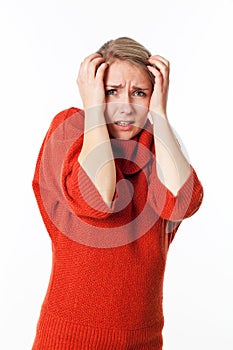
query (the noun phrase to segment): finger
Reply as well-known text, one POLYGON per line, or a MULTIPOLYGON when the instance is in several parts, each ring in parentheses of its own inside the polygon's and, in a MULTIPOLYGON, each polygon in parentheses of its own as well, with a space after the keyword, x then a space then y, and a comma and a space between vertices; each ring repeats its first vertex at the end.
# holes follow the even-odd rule
POLYGON ((91 54, 84 59, 82 63, 83 64, 85 65, 86 64, 89 62, 90 62, 94 59, 100 57, 102 57, 102 55, 98 53, 95 53, 91 54))
POLYGON ((104 79, 104 75, 106 71, 109 66, 109 64, 105 62, 101 63, 97 69, 96 74, 96 79, 103 81, 104 79))
POLYGON ((98 68, 101 64, 105 62, 103 57, 98 57, 94 58, 87 64, 86 69, 87 74, 92 78, 94 78, 96 75, 98 68))
POLYGON ((153 61, 158 61, 158 60, 162 62, 168 67, 170 67, 170 62, 166 59, 163 57, 159 55, 154 55, 150 57, 148 61, 152 60, 153 61))
POLYGON ((86 77, 84 78, 89 78, 93 79, 95 77, 97 69, 100 64, 104 62, 104 60, 102 56, 98 55, 97 57, 90 57, 89 55, 89 59, 86 60, 81 64, 80 69, 80 75, 86 77))
MULTIPOLYGON (((152 60, 148 61, 152 64, 153 61, 153 68, 156 68, 157 71, 161 71, 159 72, 162 74, 164 81, 168 81, 169 77, 169 66, 168 66, 163 62, 157 59, 156 61, 155 58, 152 62, 152 60)), ((157 75, 158 77, 158 72, 157 75)), ((153 71, 152 72, 153 74, 153 71)))
POLYGON ((79 71, 87 71, 87 68, 92 60, 96 58, 100 58, 103 56, 99 55, 101 54, 95 53, 93 54, 92 54, 86 57, 80 65, 79 71))
POLYGON ((148 65, 147 67, 150 72, 155 76, 155 84, 158 84, 162 85, 163 81, 163 76, 159 69, 158 69, 154 66, 150 66, 148 65))
POLYGON ((164 62, 158 59, 154 59, 152 60, 148 60, 149 64, 150 63, 165 74, 168 73, 169 73, 169 65, 164 63, 164 62))

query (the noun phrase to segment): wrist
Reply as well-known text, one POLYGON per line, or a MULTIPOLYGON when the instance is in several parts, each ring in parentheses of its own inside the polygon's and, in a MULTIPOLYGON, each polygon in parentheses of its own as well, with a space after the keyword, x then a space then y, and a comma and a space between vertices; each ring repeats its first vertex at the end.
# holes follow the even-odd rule
POLYGON ((166 111, 162 110, 151 110, 151 108, 149 112, 153 121, 153 122, 157 122, 156 121, 159 117, 159 119, 163 118, 161 119, 166 119, 167 121, 167 115, 166 111))
POLYGON ((104 108, 100 105, 101 106, 97 106, 90 108, 84 108, 85 124, 85 131, 87 131, 93 129, 93 128, 102 126, 106 125, 106 122, 104 114, 104 108))

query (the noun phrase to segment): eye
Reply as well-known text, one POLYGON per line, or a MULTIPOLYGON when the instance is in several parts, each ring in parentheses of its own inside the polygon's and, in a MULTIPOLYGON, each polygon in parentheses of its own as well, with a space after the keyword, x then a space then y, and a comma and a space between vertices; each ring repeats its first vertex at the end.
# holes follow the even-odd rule
POLYGON ((144 97, 146 96, 146 93, 143 91, 141 90, 137 90, 133 93, 135 96, 144 97))
POLYGON ((116 89, 108 89, 110 90, 106 90, 105 94, 108 95, 112 95, 116 94, 116 89))

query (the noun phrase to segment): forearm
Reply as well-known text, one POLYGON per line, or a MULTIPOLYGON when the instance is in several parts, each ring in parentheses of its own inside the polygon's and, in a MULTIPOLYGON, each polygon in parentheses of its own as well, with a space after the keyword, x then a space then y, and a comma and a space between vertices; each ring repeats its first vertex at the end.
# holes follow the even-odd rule
POLYGON ((115 164, 110 141, 109 135, 105 121, 104 115, 101 108, 98 110, 87 110, 85 113, 85 117, 84 136, 82 149, 78 158, 80 164, 94 184, 106 204, 111 207, 112 200, 115 192, 116 182, 116 177, 115 164))
POLYGON ((189 176, 191 171, 190 165, 188 161, 185 157, 179 145, 170 125, 166 116, 151 113, 153 121, 154 127, 154 139, 156 151, 157 170, 159 178, 164 185, 175 195, 176 195, 179 190, 185 182, 189 176))

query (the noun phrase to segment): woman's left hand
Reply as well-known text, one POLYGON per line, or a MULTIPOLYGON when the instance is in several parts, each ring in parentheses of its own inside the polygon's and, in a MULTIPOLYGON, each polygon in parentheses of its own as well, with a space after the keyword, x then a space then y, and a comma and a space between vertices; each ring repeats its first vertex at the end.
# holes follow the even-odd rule
POLYGON ((166 112, 168 95, 169 83, 169 78, 170 66, 169 61, 162 57, 163 56, 155 55, 148 59, 149 64, 154 66, 147 66, 150 72, 155 76, 155 80, 154 89, 151 97, 149 109, 150 109, 150 112, 161 115, 166 117, 166 112))

